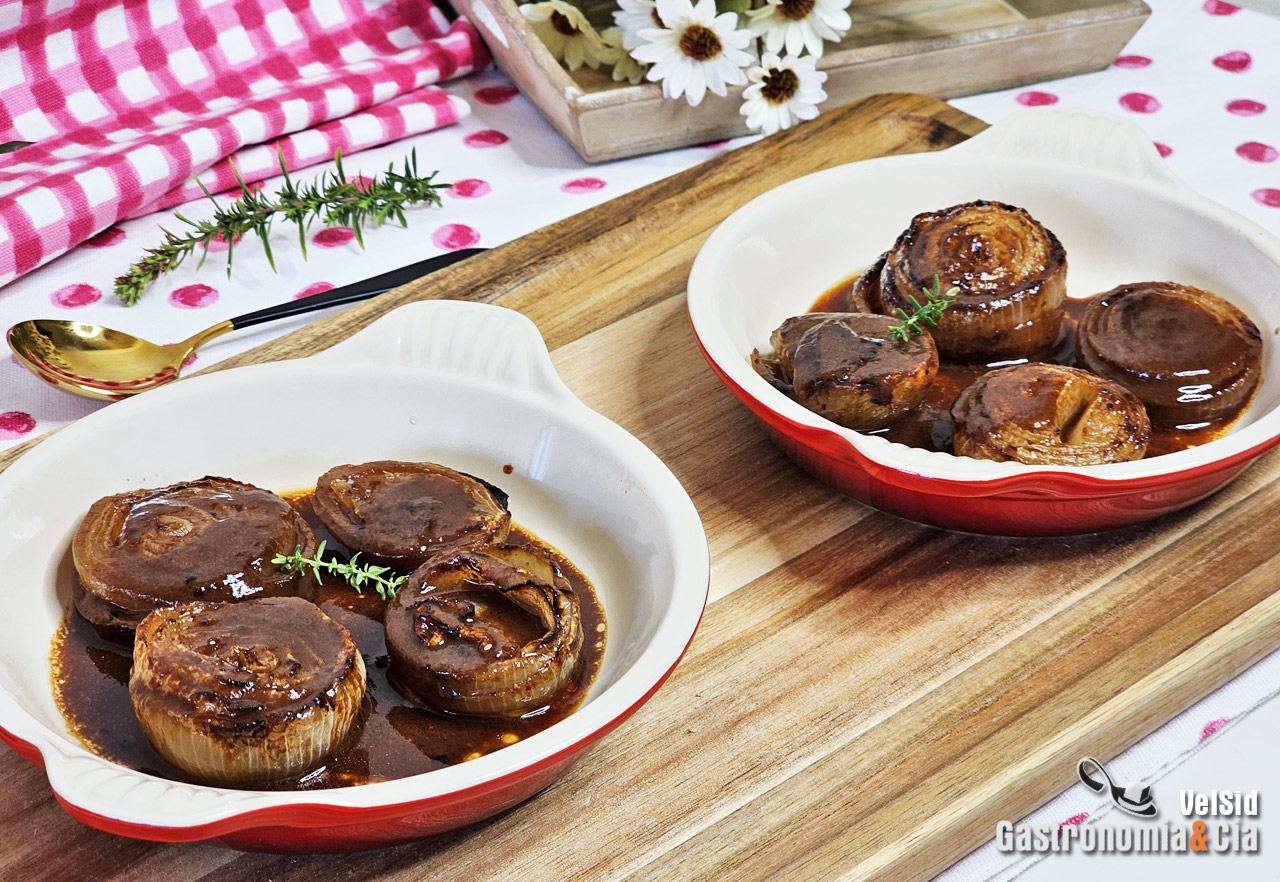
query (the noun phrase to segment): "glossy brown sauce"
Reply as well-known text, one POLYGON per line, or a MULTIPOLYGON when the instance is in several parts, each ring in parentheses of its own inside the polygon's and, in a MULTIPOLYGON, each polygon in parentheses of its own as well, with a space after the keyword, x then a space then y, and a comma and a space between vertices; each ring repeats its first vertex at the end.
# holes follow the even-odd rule
POLYGON ((478 627, 483 630, 487 642, 481 645, 469 642, 455 643, 446 646, 442 658, 452 668, 474 669, 494 659, 511 657, 527 644, 545 632, 540 619, 519 605, 503 600, 492 602, 498 593, 481 587, 467 590, 454 590, 435 600, 431 608, 435 621, 443 624, 446 629, 459 630, 478 627))
MULTIPOLYGON (((936 378, 920 404, 888 428, 867 432, 909 446, 952 454, 952 434, 951 405, 962 390, 989 370, 1023 361, 998 361, 987 365, 964 365, 942 362, 936 378)), ((1154 426, 1146 457, 1157 456, 1201 445, 1226 435, 1235 417, 1228 421, 1188 426, 1154 426)), ((1089 300, 1069 299, 1065 303, 1066 316, 1058 342, 1040 361, 1075 367, 1075 336, 1077 324, 1089 300)), ((853 305, 851 294, 861 271, 824 292, 810 307, 809 313, 858 311, 865 308, 853 305)))
MULTIPOLYGON (((361 596, 339 578, 325 575, 315 601, 325 613, 349 629, 364 658, 367 670, 367 691, 360 714, 349 736, 324 766, 297 777, 261 787, 270 790, 304 790, 349 786, 411 776, 481 756, 529 737, 569 715, 580 703, 602 665, 607 632, 603 610, 589 581, 563 555, 513 523, 507 544, 541 546, 550 552, 579 597, 584 638, 578 668, 568 687, 549 705, 514 719, 463 717, 427 710, 402 697, 388 681, 388 663, 382 621, 385 602, 370 590, 361 596)), ((55 698, 73 732, 95 753, 129 768, 177 781, 191 780, 159 757, 144 736, 130 703, 128 685, 132 648, 106 640, 72 609, 55 637, 52 656, 55 698)), ((327 532, 312 511, 310 494, 286 495, 332 550, 345 558, 348 551, 327 532)), ((509 629, 514 641, 529 631, 523 614, 510 609, 491 622, 497 630, 509 629)), ((74 567, 61 567, 58 573, 76 579, 74 567)), ((70 585, 59 587, 70 594, 70 585)))

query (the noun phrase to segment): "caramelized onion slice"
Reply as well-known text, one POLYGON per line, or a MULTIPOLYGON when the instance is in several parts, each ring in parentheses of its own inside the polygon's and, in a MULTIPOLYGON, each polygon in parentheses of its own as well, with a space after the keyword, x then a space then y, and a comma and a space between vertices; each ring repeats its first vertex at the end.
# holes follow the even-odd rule
POLYGON ((334 467, 318 479, 313 507, 327 529, 352 551, 359 551, 368 560, 405 571, 414 570, 431 557, 451 550, 505 541, 511 527, 506 494, 489 483, 434 463, 381 461, 334 467))
POLYGON ((899 308, 912 312, 909 296, 922 300, 922 289, 933 290, 936 275, 941 292, 958 287, 954 302, 931 332, 943 358, 974 363, 1036 356, 1051 347, 1059 336, 1066 293, 1066 252, 1056 237, 1022 208, 997 202, 977 201, 915 216, 884 259, 878 286, 859 282, 859 288, 877 312, 893 316, 899 308))
POLYGON ((314 587, 305 575, 271 563, 276 554, 290 554, 299 546, 309 557, 318 545, 313 531, 288 503, 273 493, 244 483, 223 478, 207 477, 194 481, 107 497, 93 504, 76 533, 71 547, 79 581, 74 593, 77 610, 107 636, 128 640, 137 624, 152 610, 195 600, 234 601, 252 597, 313 596, 314 587))
POLYGON ((861 273, 856 279, 851 287, 849 297, 851 309, 856 312, 878 312, 880 300, 879 291, 880 278, 891 252, 886 252, 878 258, 876 262, 861 273))
POLYGON ((1119 286, 1091 300, 1081 318, 1077 336, 1077 361, 1082 367, 1126 386, 1143 401, 1154 424, 1180 426, 1230 421, 1245 407, 1260 382, 1262 345, 1259 329, 1244 313, 1219 296, 1194 287, 1168 282, 1145 282, 1119 286))
POLYGON ((895 338, 889 328, 901 322, 883 315, 848 313, 811 313, 787 319, 772 335, 774 350, 772 360, 753 354, 753 366, 769 379, 760 366, 776 363, 775 377, 783 378, 782 388, 803 406, 846 427, 858 430, 885 428, 918 403, 937 374, 939 356, 928 333, 913 334, 905 340, 895 338))
POLYGON ((298 598, 269 598, 238 603, 193 603, 151 613, 137 629, 129 688, 133 708, 149 741, 166 761, 199 781, 240 786, 261 784, 296 775, 318 766, 346 735, 358 713, 366 689, 365 666, 351 634, 312 603, 298 598))
POLYGON ((1091 465, 1141 459, 1150 441, 1150 424, 1141 402, 1123 387, 1082 370, 1058 365, 1031 363, 989 371, 965 389, 952 406, 954 452, 960 456, 1030 464, 1091 465))
POLYGON ((416 571, 387 608, 384 621, 393 682, 411 699, 454 714, 519 716, 549 704, 568 683, 577 665, 583 638, 579 600, 548 552, 530 547, 496 546, 480 551, 468 550, 434 559, 416 571))

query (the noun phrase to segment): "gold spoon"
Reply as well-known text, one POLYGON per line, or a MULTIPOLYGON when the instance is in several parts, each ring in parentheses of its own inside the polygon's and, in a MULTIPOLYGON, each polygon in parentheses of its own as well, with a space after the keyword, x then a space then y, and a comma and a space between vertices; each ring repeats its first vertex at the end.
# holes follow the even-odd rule
POLYGON ((368 299, 487 249, 476 248, 450 252, 363 281, 226 320, 177 343, 161 346, 122 332, 83 322, 64 320, 24 320, 8 330, 8 343, 18 359, 36 375, 66 392, 97 400, 119 400, 177 379, 186 360, 201 345, 232 330, 368 299))

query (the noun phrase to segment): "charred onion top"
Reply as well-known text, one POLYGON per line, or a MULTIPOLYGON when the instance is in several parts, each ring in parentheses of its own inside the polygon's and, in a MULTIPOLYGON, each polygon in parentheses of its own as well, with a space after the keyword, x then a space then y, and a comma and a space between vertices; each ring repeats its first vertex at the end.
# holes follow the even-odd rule
POLYGON ((922 289, 933 290, 936 275, 942 291, 959 288, 954 302, 931 332, 943 358, 982 362, 1034 356, 1053 345, 1059 334, 1066 294, 1066 253, 1058 239, 1020 207, 981 200, 917 215, 880 262, 878 285, 871 279, 860 280, 856 288, 878 312, 893 316, 898 308, 913 312, 908 296, 920 299, 922 289))
POLYGON ((305 576, 270 563, 274 556, 301 548, 310 555, 318 544, 312 530, 287 502, 269 491, 233 480, 207 477, 195 481, 111 496, 94 503, 75 534, 72 547, 74 563, 81 581, 74 599, 79 612, 103 631, 121 636, 135 627, 151 610, 193 600, 234 601, 252 597, 313 596, 314 589, 305 576))
POLYGON ((437 464, 390 461, 381 461, 334 467, 319 478, 314 498, 315 511, 326 527, 343 544, 374 562, 407 571, 417 568, 430 557, 449 550, 503 541, 511 528, 506 494, 486 482, 437 464))
POLYGON ((1231 420, 1248 402, 1261 378, 1261 335, 1256 325, 1236 307, 1217 295, 1194 287, 1168 282, 1145 282, 1119 286, 1092 300, 1080 320, 1077 339, 1077 361, 1082 367, 1125 385, 1143 401, 1153 422, 1166 425, 1182 425, 1231 420))
POLYGON ((346 735, 363 699, 366 669, 349 631, 302 598, 266 598, 237 604, 193 603, 150 614, 137 629, 129 688, 133 707, 150 741, 167 761, 201 780, 236 784, 259 783, 293 775, 315 766, 346 735))
POLYGON ((1150 440, 1150 424, 1141 402, 1122 386, 1075 368, 1050 364, 1032 363, 1007 367, 988 372, 961 392, 952 407, 955 454, 983 459, 1031 464, 1090 465, 1141 459, 1150 440))
POLYGON ((384 621, 393 681, 410 698, 452 713, 480 715, 520 715, 547 705, 572 676, 583 640, 579 599, 549 555, 539 548, 496 546, 482 551, 465 551, 433 560, 416 571, 386 610, 384 621))
POLYGON ((813 313, 789 318, 772 334, 773 356, 756 356, 752 362, 767 379, 779 379, 786 391, 807 408, 849 428, 860 430, 882 429, 915 405, 921 398, 937 372, 938 354, 928 333, 913 334, 904 340, 895 338, 890 329, 897 322, 888 316, 856 313, 813 313))

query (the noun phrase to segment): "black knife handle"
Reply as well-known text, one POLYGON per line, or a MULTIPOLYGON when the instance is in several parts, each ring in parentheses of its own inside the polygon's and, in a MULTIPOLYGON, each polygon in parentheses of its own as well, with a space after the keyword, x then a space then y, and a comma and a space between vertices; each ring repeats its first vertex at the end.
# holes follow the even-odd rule
POLYGON ((321 309, 362 301, 437 271, 488 249, 480 248, 471 248, 446 253, 348 285, 239 316, 230 320, 234 330, 262 323, 295 316, 321 309))

